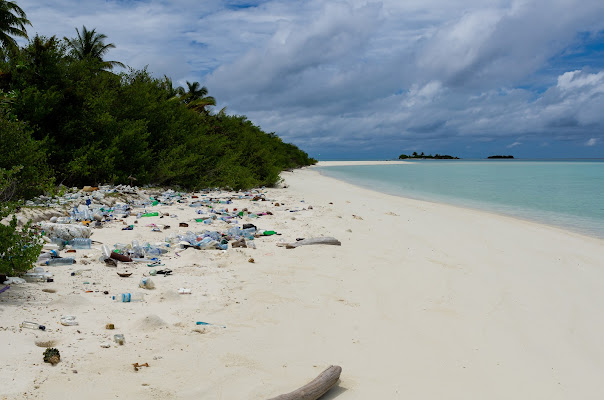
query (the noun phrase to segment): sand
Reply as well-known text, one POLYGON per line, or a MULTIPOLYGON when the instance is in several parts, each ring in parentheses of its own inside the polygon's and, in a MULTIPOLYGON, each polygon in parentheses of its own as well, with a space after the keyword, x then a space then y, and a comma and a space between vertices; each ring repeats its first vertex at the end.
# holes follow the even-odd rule
MULTIPOLYGON (((124 279, 98 261, 101 249, 77 250, 77 265, 50 267, 56 282, 16 285, 0 295, 0 341, 1 345, 0 398, 13 399, 115 398, 156 399, 265 399, 291 391, 309 381, 331 364, 343 367, 340 383, 324 399, 508 399, 512 398, 599 399, 604 395, 600 377, 604 371, 603 325, 604 241, 537 224, 486 213, 381 194, 322 176, 312 167, 282 174, 287 187, 265 190, 270 201, 235 204, 256 211, 270 210, 274 215, 244 221, 283 234, 255 239, 257 249, 200 250, 188 249, 161 258, 173 275, 152 277, 156 290, 138 289, 138 282, 151 269, 144 264, 130 267, 134 275, 124 279), (275 244, 319 236, 334 236, 343 246, 304 246, 288 250, 275 244), (52 341, 61 352, 62 361, 54 367, 41 361, 44 349, 35 343, 52 341), (114 303, 103 292, 113 294, 128 291, 146 293, 144 303, 114 303), (22 320, 37 321, 47 326, 46 333, 18 328, 22 320), (79 326, 63 326, 58 322, 63 315, 75 315, 79 326), (111 340, 116 332, 126 336, 122 347, 111 340), (191 288, 191 294, 179 295, 178 288, 191 288), (132 363, 149 363, 135 372, 132 363), (104 329, 107 322, 116 325, 114 331, 104 329), (69 273, 90 268, 75 277, 69 273), (200 320, 214 325, 195 325, 200 320)), ((170 232, 179 231, 178 222, 194 224, 195 210, 185 204, 159 208, 179 218, 141 218, 133 231, 122 231, 121 221, 95 230, 92 239, 110 245, 131 240, 160 241, 170 232), (151 223, 172 225, 170 230, 158 233, 144 226, 151 223)))

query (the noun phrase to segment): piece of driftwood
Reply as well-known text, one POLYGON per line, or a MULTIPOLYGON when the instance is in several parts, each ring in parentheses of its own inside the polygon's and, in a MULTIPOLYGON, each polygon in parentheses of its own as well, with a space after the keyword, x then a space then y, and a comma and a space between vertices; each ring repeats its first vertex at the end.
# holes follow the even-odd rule
POLYGON ((319 237, 315 238, 304 239, 293 243, 277 243, 277 246, 284 247, 290 249, 305 245, 316 245, 320 244, 327 245, 335 245, 340 246, 342 242, 332 237, 319 237))
POLYGON ((286 394, 280 395, 268 400, 317 400, 336 384, 339 379, 342 369, 340 366, 334 366, 332 365, 325 370, 309 383, 294 391, 286 394))

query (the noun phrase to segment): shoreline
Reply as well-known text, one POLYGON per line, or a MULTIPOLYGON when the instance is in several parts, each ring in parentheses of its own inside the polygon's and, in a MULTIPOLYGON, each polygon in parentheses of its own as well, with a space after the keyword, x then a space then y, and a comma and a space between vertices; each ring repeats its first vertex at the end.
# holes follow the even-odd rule
MULTIPOLYGON (((570 226, 561 224, 560 225, 548 223, 537 218, 526 217, 516 214, 497 211, 489 208, 488 205, 483 207, 476 206, 476 207, 444 201, 424 198, 407 196, 403 194, 383 192, 370 187, 353 183, 327 175, 318 170, 317 173, 324 177, 346 183, 364 189, 396 197, 423 202, 486 213, 491 215, 508 218, 527 223, 532 223, 571 234, 579 235, 586 238, 604 241, 604 235, 600 236, 589 231, 578 229, 574 229, 570 226)), ((330 161, 325 164, 322 161, 315 165, 307 167, 311 169, 324 167, 337 166, 376 165, 409 164, 413 162, 407 161, 394 162, 386 161, 364 161, 360 162, 352 161, 330 161)))
MULTIPOLYGON (((2 394, 7 399, 57 399, 86 390, 89 399, 123 398, 270 398, 302 386, 331 364, 343 367, 339 383, 325 396, 332 399, 403 398, 441 399, 446 398, 597 398, 604 394, 600 381, 604 354, 599 346, 604 329, 601 258, 604 243, 548 227, 488 213, 382 194, 322 175, 310 167, 281 174, 287 187, 263 190, 268 202, 237 201, 226 206, 273 212, 256 219, 245 217, 240 221, 283 234, 255 239, 257 249, 230 247, 226 250, 171 250, 162 260, 173 275, 153 278, 155 290, 138 289, 138 282, 150 269, 145 265, 132 265, 133 277, 121 278, 98 260, 100 249, 77 250, 78 265, 52 267, 56 282, 22 284, 0 294, 0 339, 5 345, 0 379, 7 383, 2 394), (341 241, 341 246, 304 246, 293 249, 278 248, 277 243, 330 235, 341 241), (55 368, 43 363, 36 342, 50 339, 61 352, 62 360, 55 368), (112 294, 126 291, 145 292, 145 302, 127 304, 111 302, 102 290, 112 294), (22 320, 38 321, 47 325, 46 333, 17 328, 22 320), (100 347, 116 333, 125 334, 125 344, 100 347), (61 315, 74 315, 80 326, 61 326, 61 315), (149 363, 149 367, 134 371, 132 363, 149 363), (216 324, 200 329, 195 320, 216 324), (178 288, 191 288, 191 294, 179 295, 178 288), (115 324, 115 331, 104 330, 107 323, 115 324)), ((142 217, 132 231, 122 231, 123 223, 109 223, 94 232, 92 239, 108 245, 133 240, 155 242, 178 230, 179 221, 192 224, 188 230, 225 229, 226 224, 195 225, 196 209, 180 203, 158 209, 179 218, 142 217), (173 225, 166 233, 153 232, 147 224, 173 225)))

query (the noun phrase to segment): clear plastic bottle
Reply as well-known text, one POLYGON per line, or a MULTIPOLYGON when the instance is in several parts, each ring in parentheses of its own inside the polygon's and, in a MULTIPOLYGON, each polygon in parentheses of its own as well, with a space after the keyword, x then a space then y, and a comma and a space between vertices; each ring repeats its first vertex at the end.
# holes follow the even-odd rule
POLYGON ((91 247, 91 239, 87 238, 74 238, 67 243, 73 247, 71 248, 78 249, 90 249, 91 247))
POLYGON ((46 260, 45 264, 50 266, 63 265, 67 265, 74 264, 75 260, 72 258, 52 258, 54 259, 46 260))
POLYGON ((142 293, 124 293, 114 296, 112 296, 112 299, 117 302, 135 302, 144 301, 144 294, 142 293))
POLYGON ((46 329, 45 326, 39 324, 34 322, 27 321, 23 321, 20 325, 21 328, 26 328, 31 329, 40 330, 44 331, 46 329))

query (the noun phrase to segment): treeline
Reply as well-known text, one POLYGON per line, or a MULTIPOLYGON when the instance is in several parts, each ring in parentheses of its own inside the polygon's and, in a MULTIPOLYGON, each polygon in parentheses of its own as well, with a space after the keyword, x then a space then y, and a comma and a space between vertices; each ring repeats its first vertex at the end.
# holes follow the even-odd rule
POLYGON ((460 158, 448 155, 443 155, 435 154, 434 156, 430 154, 431 155, 425 155, 423 151, 421 154, 416 153, 418 152, 413 152, 412 155, 407 155, 403 154, 399 155, 399 159, 458 159, 460 158))
POLYGON ((3 185, 16 197, 28 197, 37 195, 58 184, 82 186, 86 185, 130 183, 134 177, 137 184, 175 185, 192 190, 209 187, 247 188, 277 183, 282 170, 313 164, 315 160, 294 145, 285 143, 273 133, 266 133, 243 116, 229 116, 222 110, 214 115, 207 109, 216 103, 198 83, 187 83, 188 89, 175 88, 169 78, 155 79, 146 69, 117 74, 110 69, 120 62, 103 60, 104 53, 114 45, 104 43, 105 36, 84 28, 74 39, 36 36, 24 47, 2 46, 0 53, 0 177, 12 177, 15 185, 3 185))

